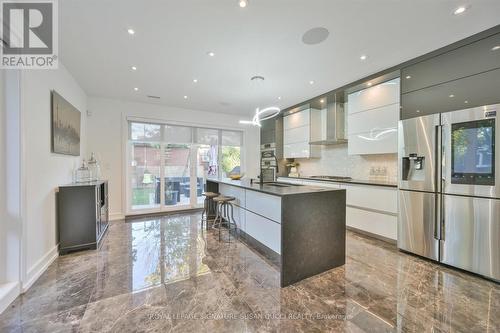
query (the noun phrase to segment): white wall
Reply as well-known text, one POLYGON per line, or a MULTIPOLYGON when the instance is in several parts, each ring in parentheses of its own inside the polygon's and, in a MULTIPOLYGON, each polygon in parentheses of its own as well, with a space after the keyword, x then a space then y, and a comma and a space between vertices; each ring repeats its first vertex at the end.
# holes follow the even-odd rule
POLYGON ((123 167, 125 162, 123 135, 126 131, 124 119, 128 117, 139 117, 186 124, 209 126, 216 128, 224 128, 241 129, 245 131, 245 151, 244 160, 247 176, 257 177, 259 168, 260 130, 255 127, 244 126, 239 124, 240 116, 234 116, 226 114, 208 112, 170 107, 162 105, 122 101, 103 98, 89 97, 88 108, 91 114, 88 119, 88 152, 95 152, 100 159, 102 176, 109 181, 110 194, 110 219, 122 219, 125 213, 124 201, 125 193, 123 167))
POLYGON ((22 275, 23 289, 28 288, 57 256, 56 231, 56 189, 58 185, 72 182, 73 171, 79 164, 82 157, 86 156, 86 120, 87 98, 85 93, 63 65, 59 62, 59 70, 27 70, 22 72, 21 79, 21 100, 23 135, 23 174, 24 178, 23 219, 23 253, 24 262, 22 275), (81 120, 81 157, 76 157, 51 153, 51 90, 55 90, 82 113, 81 120))

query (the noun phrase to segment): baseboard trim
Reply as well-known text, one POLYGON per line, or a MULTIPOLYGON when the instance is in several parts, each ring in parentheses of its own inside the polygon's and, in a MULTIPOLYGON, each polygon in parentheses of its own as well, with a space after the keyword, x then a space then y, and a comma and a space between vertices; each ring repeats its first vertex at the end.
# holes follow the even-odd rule
POLYGON ((397 240, 383 236, 366 231, 359 229, 358 229, 354 227, 346 226, 346 229, 372 238, 378 239, 385 242, 395 245, 397 245, 397 240))
POLYGON ((111 221, 124 220, 126 216, 121 213, 114 213, 109 215, 109 220, 111 221))
POLYGON ((7 309, 10 304, 19 296, 21 290, 19 282, 9 282, 11 283, 0 284, 0 314, 7 309))
POLYGON ((56 245, 41 258, 33 267, 29 269, 26 277, 26 281, 22 283, 21 293, 25 293, 45 271, 59 255, 58 250, 58 245, 56 245))

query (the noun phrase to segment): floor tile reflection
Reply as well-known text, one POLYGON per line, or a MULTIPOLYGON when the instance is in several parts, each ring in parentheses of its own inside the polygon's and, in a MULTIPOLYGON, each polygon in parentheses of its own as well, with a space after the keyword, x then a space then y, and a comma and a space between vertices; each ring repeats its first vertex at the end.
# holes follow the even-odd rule
POLYGON ((76 253, 58 258, 28 292, 18 298, 0 317, 0 332, 198 332, 402 332, 496 332, 500 330, 500 285, 469 274, 453 270, 400 252, 392 245, 348 232, 346 265, 307 279, 286 288, 279 288, 279 273, 276 267, 240 242, 220 243, 215 233, 200 229, 200 214, 183 214, 112 223, 101 250, 76 253))

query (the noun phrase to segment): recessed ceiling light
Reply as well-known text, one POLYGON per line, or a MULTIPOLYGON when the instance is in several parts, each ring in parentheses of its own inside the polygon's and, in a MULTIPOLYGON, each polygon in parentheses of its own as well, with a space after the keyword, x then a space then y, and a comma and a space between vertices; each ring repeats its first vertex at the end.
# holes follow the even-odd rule
POLYGON ((367 86, 371 86, 372 84, 373 83, 369 82, 368 81, 367 86))
POLYGON ((134 35, 135 34, 135 30, 131 29, 133 28, 128 28, 127 31, 130 35, 134 35))
POLYGON ((404 78, 409 79, 411 79, 411 77, 412 76, 408 75, 404 78))
POLYGON ((135 87, 134 90, 134 91, 138 92, 136 91, 139 91, 139 88, 135 87))
POLYGON ((245 8, 248 4, 248 0, 239 0, 239 5, 241 8, 245 8))
POLYGON ((137 69, 137 67, 135 66, 131 66, 131 70, 136 71, 137 69))
POLYGON ((211 51, 207 52, 207 55, 211 57, 214 57, 215 55, 215 53, 211 51))
POLYGON ((278 96, 277 99, 280 100, 283 98, 280 96, 278 96))
POLYGON ((367 59, 367 56, 365 55, 361 55, 360 58, 360 60, 364 60, 363 61, 367 59))
POLYGON ((461 7, 456 8, 454 12, 454 15, 458 15, 464 13, 466 11, 467 7, 463 6, 459 6, 461 7))
POLYGON ((183 98, 186 99, 189 97, 185 95, 184 94, 183 98))
POLYGON ((313 85, 315 82, 316 81, 311 80, 310 79, 309 84, 313 85))
POLYGON ((456 96, 454 94, 450 94, 449 97, 452 98, 456 96))
POLYGON ((197 83, 198 81, 198 79, 193 79, 193 83, 197 83))
POLYGON ((320 99, 320 103, 324 103, 324 99, 320 99))
POLYGON ((495 46, 490 50, 495 51, 500 50, 500 45, 496 45, 498 46, 495 46))
POLYGON ((420 110, 416 110, 417 114, 418 113, 422 112, 420 110))
POLYGON ((467 104, 468 104, 468 100, 465 100, 464 103, 467 104))

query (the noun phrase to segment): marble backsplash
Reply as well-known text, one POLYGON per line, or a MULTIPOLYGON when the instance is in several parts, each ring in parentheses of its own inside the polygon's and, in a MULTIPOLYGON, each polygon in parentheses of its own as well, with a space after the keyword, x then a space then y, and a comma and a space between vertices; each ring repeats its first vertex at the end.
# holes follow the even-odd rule
POLYGON ((379 180, 393 182, 397 182, 397 154, 358 155, 348 155, 347 144, 342 145, 321 146, 321 158, 309 159, 295 159, 300 163, 299 172, 301 176, 325 175, 346 176, 361 180, 379 180))

